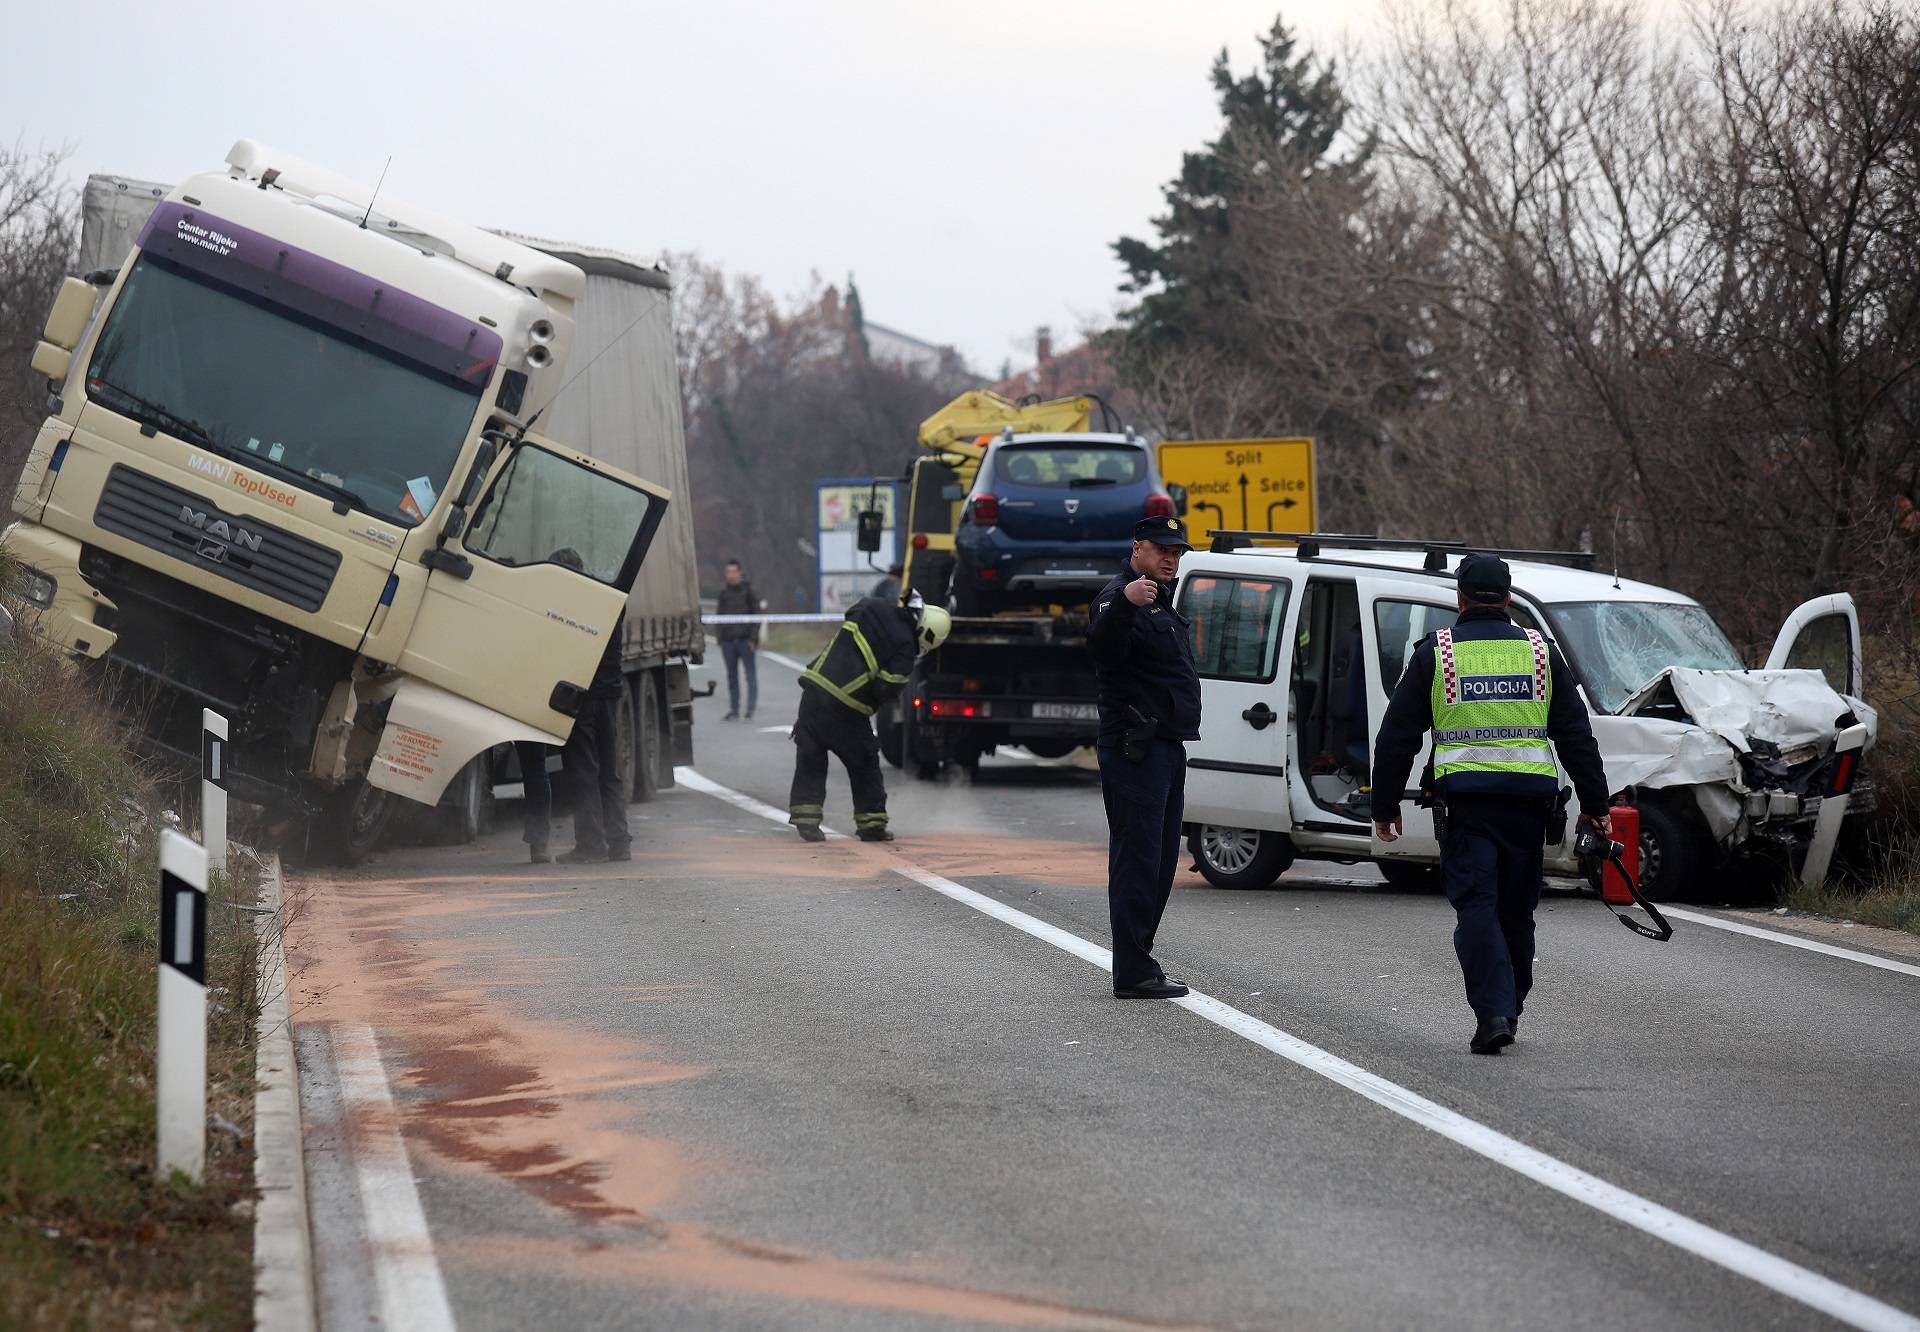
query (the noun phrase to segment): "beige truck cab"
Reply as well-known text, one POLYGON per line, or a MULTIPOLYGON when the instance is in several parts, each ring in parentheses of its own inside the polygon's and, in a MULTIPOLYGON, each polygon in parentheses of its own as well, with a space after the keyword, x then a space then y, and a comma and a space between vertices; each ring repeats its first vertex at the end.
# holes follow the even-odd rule
MULTIPOLYGON (((1191 629, 1202 690, 1201 738, 1190 743, 1185 814, 1191 852, 1206 879, 1220 887, 1266 888, 1298 858, 1376 864, 1393 884, 1434 885, 1439 854, 1430 809, 1404 802, 1405 835, 1391 844, 1375 840, 1369 816, 1371 751, 1388 699, 1420 640, 1457 618, 1453 571, 1466 548, 1454 543, 1305 536, 1283 547, 1228 533, 1182 558, 1176 596, 1191 629)), ((1834 774, 1854 770, 1838 756, 1876 721, 1864 700, 1859 625, 1852 599, 1844 593, 1815 598, 1789 617, 1763 669, 1751 670, 1705 608, 1679 592, 1594 571, 1579 553, 1503 552, 1514 573, 1514 622, 1545 634, 1567 661, 1589 713, 1613 794, 1630 794, 1640 811, 1642 876, 1650 893, 1684 892, 1736 858, 1768 847, 1798 860, 1815 840, 1834 774)), ((1575 873, 1570 820, 1546 851, 1550 872, 1575 873)), ((1850 793, 1855 813, 1871 807, 1871 786, 1859 782, 1850 793)))
POLYGON ((33 363, 51 386, 51 406, 12 501, 20 520, 6 532, 36 629, 95 668, 136 706, 149 747, 197 764, 200 708, 222 712, 232 728, 229 787, 237 797, 301 812, 349 859, 371 848, 391 795, 430 804, 488 748, 517 738, 563 742, 670 499, 664 489, 529 430, 562 387, 583 271, 556 257, 402 203, 273 149, 242 139, 227 156, 227 170, 190 177, 153 208, 123 264, 64 285, 33 363))

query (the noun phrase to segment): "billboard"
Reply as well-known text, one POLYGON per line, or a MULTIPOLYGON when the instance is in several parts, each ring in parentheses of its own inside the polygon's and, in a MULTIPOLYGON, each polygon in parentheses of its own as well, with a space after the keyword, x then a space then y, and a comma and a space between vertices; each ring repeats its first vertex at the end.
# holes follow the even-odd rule
POLYGON ((903 488, 898 479, 836 478, 816 482, 817 607, 823 611, 842 611, 869 594, 891 565, 900 562, 898 519, 903 510, 903 488), (881 550, 870 555, 857 549, 857 514, 871 508, 882 514, 881 550))

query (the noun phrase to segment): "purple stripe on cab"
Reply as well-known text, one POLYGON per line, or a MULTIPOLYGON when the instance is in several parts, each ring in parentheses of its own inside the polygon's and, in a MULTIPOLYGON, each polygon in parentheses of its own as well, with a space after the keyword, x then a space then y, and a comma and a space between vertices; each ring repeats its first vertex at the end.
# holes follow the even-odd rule
POLYGON ((337 326, 477 386, 486 382, 502 350, 502 339, 494 330, 409 293, 393 288, 347 266, 177 201, 168 201, 156 207, 139 236, 140 249, 337 326))

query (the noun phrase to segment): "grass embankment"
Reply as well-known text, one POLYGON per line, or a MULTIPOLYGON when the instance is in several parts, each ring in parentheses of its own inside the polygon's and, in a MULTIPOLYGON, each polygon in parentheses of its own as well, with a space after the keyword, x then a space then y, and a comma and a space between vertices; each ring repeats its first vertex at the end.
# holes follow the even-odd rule
MULTIPOLYGON (((178 1327, 240 1328, 251 1325, 252 1145, 220 1130, 210 1134, 206 1180, 198 1187, 156 1178, 154 1065, 158 915, 156 789, 126 756, 96 699, 46 649, 17 637, 0 643, 0 1013, 0 1326, 29 1328, 178 1327)), ((209 1109, 250 1133, 256 960, 250 918, 216 895, 209 922, 209 1109)))
POLYGON ((1877 691, 1880 701, 1878 741, 1863 765, 1863 772, 1879 789, 1879 810, 1858 835, 1845 837, 1828 882, 1816 888, 1795 881, 1787 889, 1784 904, 1790 908, 1920 934, 1920 680, 1908 674, 1877 691))

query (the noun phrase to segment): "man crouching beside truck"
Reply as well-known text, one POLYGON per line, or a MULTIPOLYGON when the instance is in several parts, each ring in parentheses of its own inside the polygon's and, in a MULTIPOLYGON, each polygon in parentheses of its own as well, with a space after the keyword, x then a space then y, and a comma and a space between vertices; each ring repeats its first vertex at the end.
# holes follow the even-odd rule
POLYGON ((937 648, 946 638, 952 622, 946 610, 923 606, 917 597, 906 606, 868 596, 849 609, 836 634, 801 675, 802 698, 791 736, 798 752, 790 794, 790 821, 804 841, 824 841, 821 826, 830 754, 837 755, 846 768, 852 789, 857 833, 861 841, 891 841, 878 742, 869 719, 906 684, 916 656, 937 648))
POLYGON ((1465 556, 1457 572, 1459 621, 1420 641, 1390 700, 1375 743, 1371 814, 1380 841, 1395 842, 1404 830, 1398 805, 1426 731, 1434 733, 1434 753, 1422 785, 1441 801, 1436 811, 1444 889, 1458 916, 1453 941, 1477 1021, 1470 1050, 1493 1055, 1512 1042, 1532 979, 1534 912, 1540 891, 1546 831, 1560 787, 1552 743, 1565 763, 1579 798, 1582 820, 1611 832, 1605 772, 1587 715, 1565 663, 1538 633, 1515 626, 1508 615, 1512 579, 1505 561, 1484 553, 1465 556))

